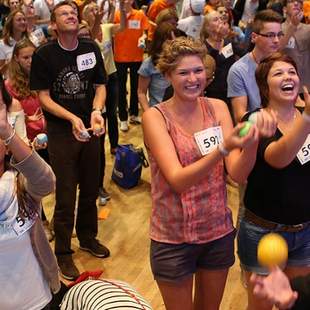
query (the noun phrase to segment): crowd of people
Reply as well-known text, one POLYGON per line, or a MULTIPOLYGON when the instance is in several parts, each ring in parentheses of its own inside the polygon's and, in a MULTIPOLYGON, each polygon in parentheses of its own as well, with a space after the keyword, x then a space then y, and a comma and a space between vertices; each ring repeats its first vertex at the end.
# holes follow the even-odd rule
POLYGON ((85 281, 70 289, 59 281, 58 269, 63 278, 72 281, 79 279, 80 273, 72 257, 71 238, 74 227, 81 249, 98 258, 110 257, 110 250, 97 238, 98 228, 97 205, 105 205, 112 197, 105 189, 105 135, 108 134, 111 155, 116 154, 119 142, 119 130, 130 136, 130 127, 142 124, 144 141, 149 157, 151 174, 150 265, 167 310, 215 310, 220 308, 229 269, 235 262, 234 242, 236 237, 241 272, 247 291, 247 310, 271 310, 273 306, 283 309, 309 309, 310 239, 310 211, 308 206, 307 191, 310 169, 310 24, 310 0, 238 0, 233 3, 229 0, 160 0, 136 2, 132 0, 73 1, 45 0, 9 0, 0 5, 2 32, 0 43, 0 224, 1 288, 1 309, 108 309, 110 303, 120 308, 129 306, 117 299, 118 295, 126 295, 136 309, 151 309, 150 305, 127 284, 108 280, 85 281), (262 236, 270 232, 281 233, 288 245, 288 260, 284 266, 265 269, 257 261, 257 245, 262 236), (232 214, 227 204, 226 182, 239 186, 240 206, 237 229, 233 225, 232 214), (47 221, 41 199, 53 191, 56 197, 52 225, 47 221), (116 292, 108 303, 105 295, 108 290, 116 292), (247 133, 244 129, 247 120, 252 120, 247 133), (55 239, 54 254, 48 242, 55 239), (11 273, 12 268, 19 268, 13 278, 11 273), (101 293, 96 298, 92 295, 95 290, 101 293), (25 277, 34 285, 28 287, 25 277))

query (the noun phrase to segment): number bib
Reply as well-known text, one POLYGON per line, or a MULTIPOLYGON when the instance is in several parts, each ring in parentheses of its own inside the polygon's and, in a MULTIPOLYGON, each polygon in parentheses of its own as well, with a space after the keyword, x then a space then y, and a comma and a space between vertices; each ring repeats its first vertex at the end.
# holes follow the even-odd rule
POLYGON ((129 20, 128 23, 128 29, 140 29, 140 20, 129 20))
POLYGON ((46 41, 46 39, 43 30, 41 28, 37 28, 37 29, 30 33, 29 36, 32 43, 37 47, 42 44, 42 43, 46 41))
POLYGON ((77 63, 78 71, 82 71, 94 68, 96 64, 96 57, 94 52, 89 52, 91 53, 88 53, 80 55, 77 56, 77 63))
POLYGON ((223 48, 221 51, 221 53, 225 56, 223 57, 228 58, 233 55, 233 51, 232 44, 230 43, 228 44, 224 47, 223 48))
POLYGON ((37 216, 38 215, 36 215, 31 218, 27 218, 29 217, 22 219, 21 217, 17 216, 12 226, 13 229, 17 236, 19 236, 23 234, 30 229, 33 225, 37 216))
POLYGON ((198 146, 200 151, 203 156, 210 153, 211 152, 215 149, 216 149, 219 144, 223 142, 223 136, 221 126, 215 126, 217 127, 212 127, 195 133, 194 136, 196 142, 198 146))
POLYGON ((310 160, 310 135, 308 135, 303 145, 297 154, 297 157, 299 161, 302 165, 306 163, 310 160))
POLYGON ((291 36, 286 46, 286 48, 290 48, 291 49, 295 48, 295 39, 292 35, 292 38, 291 36))

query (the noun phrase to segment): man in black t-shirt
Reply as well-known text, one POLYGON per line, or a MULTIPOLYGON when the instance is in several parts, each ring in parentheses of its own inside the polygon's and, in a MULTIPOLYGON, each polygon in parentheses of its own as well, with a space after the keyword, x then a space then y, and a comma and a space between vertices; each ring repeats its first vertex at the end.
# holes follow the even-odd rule
POLYGON ((101 53, 94 41, 86 39, 78 39, 78 22, 76 9, 69 2, 65 1, 55 6, 51 15, 51 22, 53 30, 57 33, 57 40, 49 42, 37 49, 33 55, 30 80, 31 89, 38 91, 47 122, 47 130, 49 142, 48 148, 51 164, 56 176, 56 203, 54 215, 55 245, 55 251, 60 269, 64 277, 70 280, 77 278, 80 274, 72 259, 71 238, 73 227, 77 185, 79 185, 79 193, 76 224, 76 229, 81 249, 89 252, 95 256, 103 258, 109 256, 109 250, 96 239, 97 231, 97 214, 96 199, 98 195, 99 183, 99 136, 104 133, 104 122, 101 112, 105 101, 106 93, 105 89, 106 77, 101 53))

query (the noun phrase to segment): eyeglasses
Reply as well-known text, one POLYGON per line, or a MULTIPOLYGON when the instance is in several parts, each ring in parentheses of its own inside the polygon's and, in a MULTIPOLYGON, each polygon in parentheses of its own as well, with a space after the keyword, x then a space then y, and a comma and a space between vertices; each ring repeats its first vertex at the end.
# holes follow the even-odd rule
POLYGON ((277 36, 277 38, 281 38, 285 35, 284 34, 283 32, 275 33, 272 32, 264 34, 262 33, 256 33, 259 35, 269 39, 275 39, 277 36))

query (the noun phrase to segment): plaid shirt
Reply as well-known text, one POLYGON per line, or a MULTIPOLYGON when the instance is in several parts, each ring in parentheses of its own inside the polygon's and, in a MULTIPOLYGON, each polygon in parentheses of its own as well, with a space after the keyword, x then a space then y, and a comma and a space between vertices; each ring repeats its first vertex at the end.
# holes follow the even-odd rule
MULTIPOLYGON (((218 161, 203 179, 180 194, 174 191, 164 177, 150 151, 148 149, 151 168, 151 191, 153 208, 151 217, 150 232, 150 238, 157 241, 177 244, 182 243, 205 243, 220 238, 233 230, 231 211, 227 207, 227 199, 224 169, 224 165, 222 160, 218 161)), ((164 103, 156 106, 165 119, 168 131, 174 144, 181 164, 184 167, 199 160, 202 156, 195 141, 194 136, 187 134, 182 130, 169 113, 164 103)), ((204 117, 204 128, 217 126, 216 122, 212 114, 209 110, 207 100, 201 97, 200 102, 202 106, 204 117)))

